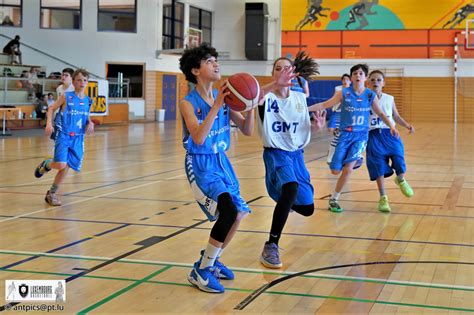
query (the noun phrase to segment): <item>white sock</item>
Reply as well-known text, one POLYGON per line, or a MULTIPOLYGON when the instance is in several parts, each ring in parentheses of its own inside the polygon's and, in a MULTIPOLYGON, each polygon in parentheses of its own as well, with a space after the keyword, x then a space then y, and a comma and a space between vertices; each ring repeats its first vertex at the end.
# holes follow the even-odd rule
POLYGON ((217 253, 217 258, 215 259, 219 259, 221 257, 224 250, 224 248, 220 248, 220 250, 218 254, 217 253))
POLYGON ((206 248, 203 254, 200 266, 199 268, 202 269, 213 266, 218 255, 221 249, 221 248, 213 246, 212 244, 208 243, 206 248))
POLYGON ((400 183, 404 181, 404 176, 400 175, 398 175, 397 178, 398 182, 400 183))
POLYGON ((331 199, 338 200, 338 199, 340 196, 340 192, 338 192, 334 191, 331 196, 331 199))

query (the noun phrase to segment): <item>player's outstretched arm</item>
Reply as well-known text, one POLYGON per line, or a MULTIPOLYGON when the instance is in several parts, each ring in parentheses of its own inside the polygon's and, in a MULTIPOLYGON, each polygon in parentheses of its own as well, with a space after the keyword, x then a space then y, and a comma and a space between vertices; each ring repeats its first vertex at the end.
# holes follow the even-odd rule
POLYGON ((334 95, 329 99, 324 102, 322 102, 310 105, 308 108, 309 111, 312 112, 323 110, 331 107, 342 102, 342 91, 336 91, 334 95))
MULTIPOLYGON (((294 73, 295 68, 294 66, 292 67, 286 68, 282 70, 276 80, 273 81, 260 87, 260 101, 263 99, 265 95, 279 88, 291 86, 291 80, 295 78, 298 74, 299 73, 294 73)), ((260 102, 260 105, 264 104, 260 102)))
POLYGON ((415 128, 410 124, 408 123, 400 116, 395 104, 394 102, 393 107, 393 116, 395 121, 399 124, 408 129, 408 130, 410 134, 415 132, 415 128))

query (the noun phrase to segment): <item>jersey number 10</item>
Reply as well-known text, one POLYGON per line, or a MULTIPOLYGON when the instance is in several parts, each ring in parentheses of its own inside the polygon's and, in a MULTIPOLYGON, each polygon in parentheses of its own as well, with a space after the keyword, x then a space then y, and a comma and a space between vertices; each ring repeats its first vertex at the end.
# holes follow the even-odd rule
POLYGON ((359 126, 364 124, 364 116, 352 116, 352 126, 359 126))

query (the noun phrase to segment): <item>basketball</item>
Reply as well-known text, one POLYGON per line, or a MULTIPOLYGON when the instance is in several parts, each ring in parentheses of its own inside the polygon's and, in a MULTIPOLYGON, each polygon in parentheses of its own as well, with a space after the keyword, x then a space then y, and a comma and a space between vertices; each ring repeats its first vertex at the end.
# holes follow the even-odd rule
POLYGON ((233 75, 228 78, 227 87, 230 92, 230 94, 225 97, 224 101, 232 110, 242 112, 248 111, 252 109, 258 105, 259 98, 260 92, 260 87, 257 80, 251 74, 245 73, 238 73, 233 75))

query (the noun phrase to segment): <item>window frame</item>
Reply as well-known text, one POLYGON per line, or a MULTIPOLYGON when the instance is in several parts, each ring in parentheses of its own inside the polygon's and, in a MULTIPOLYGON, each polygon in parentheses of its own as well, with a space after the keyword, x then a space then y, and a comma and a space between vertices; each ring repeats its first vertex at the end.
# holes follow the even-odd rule
MULTIPOLYGON (((133 15, 135 23, 134 28, 132 31, 114 30, 103 30, 99 29, 100 14, 103 13, 113 13, 115 12, 113 11, 101 11, 100 6, 100 0, 97 0, 97 32, 103 32, 132 33, 137 33, 138 25, 138 0, 134 0, 134 11, 133 15)), ((123 12, 117 11, 114 13, 122 14, 123 14, 123 12)))
MULTIPOLYGON (((210 38, 208 43, 212 45, 212 36, 213 16, 213 12, 211 11, 190 5, 189 9, 190 11, 189 15, 191 16, 191 10, 193 9, 198 10, 198 24, 193 24, 191 23, 191 19, 190 17, 189 27, 201 30, 203 35, 204 35, 204 30, 208 30, 210 34, 210 38), (210 16, 210 27, 206 26, 203 26, 203 12, 207 12, 210 16)), ((206 42, 208 41, 204 40, 204 36, 202 38, 202 42, 206 42)))
POLYGON ((43 27, 42 24, 42 10, 45 9, 60 11, 77 11, 77 9, 71 9, 59 7, 48 7, 43 6, 43 0, 40 0, 39 11, 39 27, 40 29, 53 30, 58 30, 77 31, 81 31, 82 29, 82 20, 83 16, 82 14, 83 4, 83 0, 78 0, 79 2, 79 28, 67 28, 43 27))
POLYGON ((163 13, 162 41, 164 45, 164 38, 168 38, 172 44, 170 48, 166 48, 163 44, 162 50, 176 49, 180 49, 184 48, 185 32, 184 27, 185 12, 184 14, 185 7, 184 3, 173 0, 171 4, 167 5, 163 5, 163 13), (176 17, 176 10, 173 5, 180 5, 182 14, 182 20, 176 17), (171 34, 165 34, 165 21, 171 21, 171 34), (182 34, 176 35, 176 30, 175 23, 181 23, 182 29, 182 34), (171 16, 165 16, 165 7, 171 7, 171 16), (175 47, 176 40, 179 40, 181 43, 181 47, 175 47))
POLYGON ((0 4, 0 7, 4 8, 2 7, 20 8, 20 24, 18 25, 9 26, 5 26, 1 25, 2 20, 1 22, 0 20, 0 27, 17 28, 21 28, 23 25, 23 0, 18 0, 20 1, 20 5, 16 5, 4 4, 0 4))

